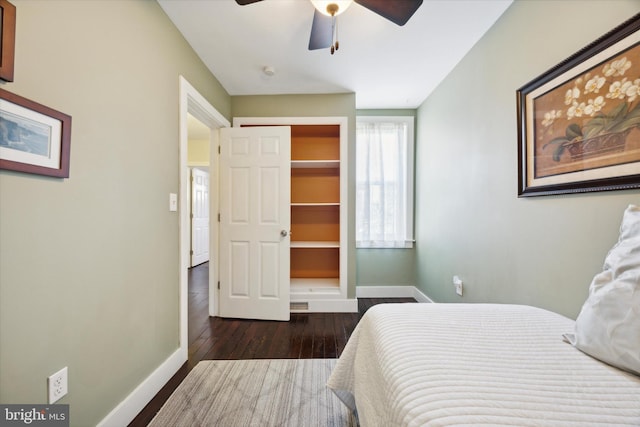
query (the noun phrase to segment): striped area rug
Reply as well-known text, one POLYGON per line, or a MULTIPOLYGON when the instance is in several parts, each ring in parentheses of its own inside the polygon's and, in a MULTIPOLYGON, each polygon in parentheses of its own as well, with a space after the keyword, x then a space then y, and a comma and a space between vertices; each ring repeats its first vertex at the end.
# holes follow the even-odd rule
POLYGON ((154 427, 179 426, 191 427, 198 426, 234 427, 251 426, 324 426, 357 426, 355 418, 325 384, 335 364, 336 359, 268 359, 264 360, 212 360, 199 362, 174 392, 149 425, 154 427))

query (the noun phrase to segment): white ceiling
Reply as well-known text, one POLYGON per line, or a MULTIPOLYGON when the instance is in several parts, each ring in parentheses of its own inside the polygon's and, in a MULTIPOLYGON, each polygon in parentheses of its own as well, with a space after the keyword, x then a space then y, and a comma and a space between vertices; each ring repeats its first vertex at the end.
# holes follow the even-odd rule
POLYGON ((314 10, 310 0, 266 0, 241 7, 233 0, 157 0, 160 5, 203 61, 230 95, 305 94, 355 92, 357 109, 417 108, 509 6, 513 0, 426 0, 405 26, 401 27, 354 3, 338 19, 340 49, 333 55, 326 49, 311 51, 307 49, 314 10), (268 77, 262 71, 265 66, 274 67, 275 75, 268 77))

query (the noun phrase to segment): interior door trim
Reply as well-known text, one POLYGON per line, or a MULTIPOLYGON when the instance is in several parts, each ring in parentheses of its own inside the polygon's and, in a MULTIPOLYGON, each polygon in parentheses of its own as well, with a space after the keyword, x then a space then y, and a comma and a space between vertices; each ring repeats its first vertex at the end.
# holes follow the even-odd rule
MULTIPOLYGON (((207 101, 183 76, 179 76, 179 213, 180 217, 179 234, 179 282, 180 342, 180 353, 184 360, 188 360, 188 274, 190 243, 190 235, 188 193, 189 168, 187 163, 188 143, 187 115, 190 114, 210 128, 211 147, 217 146, 218 136, 218 129, 222 127, 230 127, 230 122, 207 101)), ((210 292, 209 309, 210 315, 215 315, 216 307, 216 293, 211 291, 217 276, 210 266, 209 288, 210 292)), ((210 260, 215 260, 217 256, 217 221, 214 226, 210 226, 210 260)), ((210 183, 210 198, 217 207, 217 191, 213 194, 215 187, 210 183)), ((210 168, 210 179, 217 174, 217 165, 212 162, 210 168)), ((211 149, 211 159, 214 159, 213 152, 218 150, 211 149)), ((218 212, 213 209, 209 212, 218 212)))

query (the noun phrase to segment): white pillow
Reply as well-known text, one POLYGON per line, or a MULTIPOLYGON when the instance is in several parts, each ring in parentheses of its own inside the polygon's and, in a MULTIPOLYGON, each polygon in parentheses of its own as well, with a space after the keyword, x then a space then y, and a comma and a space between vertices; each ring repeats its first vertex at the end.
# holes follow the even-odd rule
POLYGON ((583 306, 576 320, 574 334, 565 336, 576 348, 606 363, 624 370, 640 375, 640 206, 629 205, 624 214, 618 243, 610 250, 605 260, 603 271, 595 276, 590 286, 589 296, 583 306))

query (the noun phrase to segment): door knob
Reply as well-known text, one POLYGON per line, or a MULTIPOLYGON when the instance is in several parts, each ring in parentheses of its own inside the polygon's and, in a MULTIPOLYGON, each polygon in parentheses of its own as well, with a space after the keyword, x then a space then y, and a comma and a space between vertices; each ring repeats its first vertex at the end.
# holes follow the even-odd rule
POLYGON ((288 233, 287 231, 283 229, 280 233, 281 237, 285 237, 289 234, 288 233))

